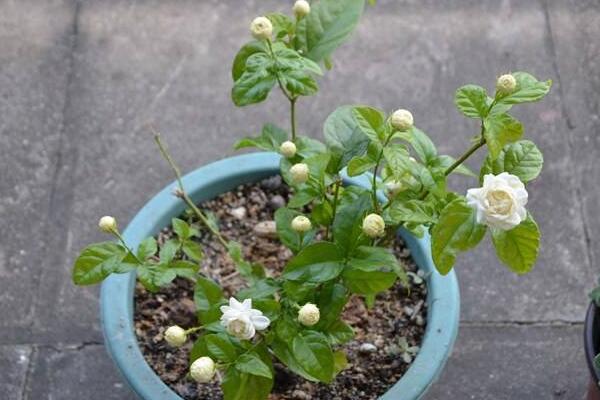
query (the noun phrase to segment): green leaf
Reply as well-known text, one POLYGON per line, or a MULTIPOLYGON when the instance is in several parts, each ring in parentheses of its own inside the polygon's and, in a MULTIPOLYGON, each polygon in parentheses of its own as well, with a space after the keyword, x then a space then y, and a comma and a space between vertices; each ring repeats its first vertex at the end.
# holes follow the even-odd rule
POLYGON ((327 327, 333 323, 338 319, 348 300, 348 294, 346 288, 342 285, 338 283, 329 283, 324 285, 318 294, 317 304, 320 311, 320 319, 317 326, 318 329, 322 329, 327 327))
POLYGON ((88 246, 82 251, 75 261, 73 268, 72 275, 73 282, 77 285, 90 285, 99 283, 114 272, 128 272, 125 270, 121 270, 120 265, 126 254, 126 250, 121 245, 111 242, 103 242, 88 246))
POLYGON ((344 254, 349 254, 355 249, 362 244, 369 241, 362 233, 362 224, 364 216, 371 210, 373 206, 370 194, 367 190, 363 190, 358 196, 353 196, 351 191, 345 190, 339 201, 339 205, 334 220, 333 227, 333 231, 335 242, 344 254))
POLYGON ((347 368, 348 364, 348 361, 346 355, 342 350, 339 350, 334 352, 334 377, 342 371, 347 368))
POLYGON ((255 263, 251 263, 245 260, 242 252, 242 248, 240 244, 234 241, 228 241, 228 253, 234 263, 235 263, 240 275, 251 282, 253 282, 264 277, 264 269, 261 264, 255 263))
POLYGON ((296 137, 297 154, 304 158, 309 158, 316 155, 326 152, 326 146, 318 140, 309 137, 303 136, 296 137))
POLYGON ((224 301, 222 289, 219 285, 212 280, 201 276, 200 275, 197 279, 194 292, 194 300, 197 310, 202 311, 208 311, 213 306, 221 303, 224 301))
POLYGON ((319 62, 330 56, 332 52, 348 38, 357 24, 362 14, 364 6, 364 0, 323 0, 311 4, 311 12, 297 24, 296 37, 296 48, 301 49, 306 56, 316 62, 319 62))
POLYGON ((543 163, 543 155, 533 142, 526 140, 522 140, 517 142, 506 145, 494 161, 488 156, 485 160, 480 173, 480 181, 483 182, 483 176, 487 174, 492 174, 497 175, 503 172, 507 172, 518 177, 522 182, 526 183, 537 178, 542 169, 543 163))
POLYGON ((521 138, 524 129, 522 124, 513 117, 505 113, 506 114, 490 115, 484 121, 484 134, 491 158, 494 160, 498 157, 503 147, 508 143, 514 142, 521 138))
POLYGON ((188 241, 185 241, 182 247, 183 252, 192 260, 196 262, 200 262, 202 260, 203 256, 203 252, 202 248, 199 243, 190 240, 186 240, 188 241))
POLYGON ((334 358, 332 350, 326 338, 323 334, 313 331, 303 331, 292 340, 292 352, 299 365, 310 375, 322 382, 328 383, 332 381, 334 369, 334 358))
POLYGON ((403 202, 394 202, 389 208, 389 215, 395 224, 398 224, 406 222, 412 222, 418 224, 434 223, 436 220, 435 210, 431 204, 421 200, 410 200, 403 202))
POLYGON ((344 267, 343 260, 343 254, 335 244, 327 242, 317 242, 306 247, 290 260, 283 272, 283 277, 289 280, 311 282, 324 282, 336 278, 340 273, 344 267))
POLYGON ((356 120, 353 113, 354 106, 342 106, 329 115, 324 124, 324 134, 326 143, 333 155, 338 160, 336 172, 342 169, 354 157, 363 155, 367 149, 370 141, 368 137, 363 133, 356 120))
POLYGON ((179 247, 178 241, 174 239, 169 239, 162 245, 160 249, 159 256, 161 263, 167 264, 172 261, 175 257, 179 247))
POLYGON ((152 237, 148 237, 142 241, 138 247, 137 252, 137 257, 141 260, 145 260, 155 255, 157 251, 157 244, 156 240, 152 237))
POLYGON ((263 150, 278 152, 282 143, 288 139, 288 133, 284 130, 272 124, 265 124, 259 137, 246 137, 238 141, 234 146, 236 150, 249 147, 256 147, 263 150))
POLYGON ((359 267, 353 264, 352 260, 351 260, 348 268, 345 269, 342 275, 345 283, 349 290, 356 294, 369 295, 374 295, 390 288, 396 282, 397 276, 395 272, 389 272, 373 270, 371 268, 359 267))
POLYGON ((281 242, 296 254, 300 249, 300 248, 311 242, 316 233, 316 229, 312 229, 309 231, 304 233, 302 243, 300 241, 300 234, 292 229, 291 224, 293 219, 298 216, 303 214, 297 211, 285 207, 281 207, 276 211, 274 216, 278 235, 281 242))
POLYGON ((264 41, 251 41, 242 47, 237 54, 234 60, 232 68, 232 77, 234 82, 238 80, 242 75, 246 69, 246 63, 248 58, 252 55, 256 53, 267 53, 268 49, 264 41))
POLYGON ((385 140, 385 114, 381 111, 375 108, 364 106, 357 106, 352 109, 352 112, 357 123, 362 132, 372 141, 385 140))
POLYGON ((416 167, 421 164, 416 163, 408 158, 410 157, 408 151, 404 145, 392 143, 384 148, 383 153, 385 159, 393 175, 397 179, 401 179, 406 173, 410 173, 412 175, 417 175, 418 173, 414 172, 416 167))
POLYGON ((279 72, 280 79, 283 85, 292 96, 308 96, 316 94, 319 88, 315 79, 305 71, 299 70, 284 70, 279 72))
POLYGON ((349 176, 357 176, 372 169, 376 166, 381 151, 383 147, 379 142, 375 141, 371 141, 368 146, 366 155, 360 156, 356 156, 349 161, 348 165, 347 172, 349 176))
POLYGON ((324 330, 333 345, 340 345, 344 344, 348 342, 354 338, 354 334, 353 328, 343 321, 342 320, 338 320, 331 324, 324 330))
POLYGON ((232 91, 232 99, 236 106, 244 106, 264 101, 276 82, 276 76, 273 72, 275 62, 270 55, 262 52, 256 52, 248 57, 246 61, 245 71, 235 82, 232 91))
POLYGON ((235 368, 241 372, 272 379, 273 375, 271 369, 260 357, 256 352, 250 352, 240 356, 235 363, 235 368))
POLYGON ((266 400, 273 386, 273 380, 260 376, 241 372, 234 366, 230 366, 227 371, 221 385, 223 392, 224 400, 266 400))
POLYGON ((537 259, 539 248, 541 235, 538 226, 531 216, 529 215, 527 219, 522 222, 516 227, 508 231, 497 230, 497 229, 492 230, 492 240, 495 247, 498 258, 511 269, 510 270, 520 275, 528 273, 533 267, 537 259))
POLYGON ((312 187, 308 186, 304 186, 297 191, 290 199, 288 202, 288 207, 293 208, 299 208, 303 207, 308 204, 312 201, 320 197, 320 192, 316 189, 312 187))
POLYGON ((410 142, 420 160, 424 163, 427 164, 436 159, 437 154, 437 150, 434 144, 428 136, 422 131, 415 127, 413 127, 411 131, 411 138, 410 142))
POLYGON ((543 82, 539 81, 531 75, 525 72, 516 72, 511 74, 516 78, 517 86, 514 92, 505 96, 497 95, 497 103, 501 105, 504 104, 510 105, 537 101, 544 97, 549 91, 552 85, 552 81, 550 80, 543 82))
POLYGON ((181 240, 185 240, 188 239, 193 236, 193 232, 190 226, 189 226, 187 222, 178 218, 173 218, 172 220, 172 224, 173 230, 181 240))
POLYGON ((238 357, 236 349, 234 345, 229 338, 227 334, 210 334, 205 336, 206 345, 209 355, 213 358, 225 363, 234 362, 238 357))
POLYGON ((255 300, 259 299, 270 298, 278 291, 279 287, 276 282, 271 278, 267 278, 256 281, 252 286, 241 290, 237 293, 238 300, 242 301, 249 298, 255 300))
POLYGON ((486 231, 486 227, 477 223, 475 213, 472 208, 467 205, 464 198, 459 197, 448 204, 441 212, 438 223, 431 229, 432 241, 432 251, 433 259, 437 269, 442 275, 446 275, 452 268, 455 262, 456 256, 459 251, 465 251, 474 247, 479 243, 484 236, 486 231))
POLYGON ((455 96, 455 104, 460 111, 466 116, 472 118, 484 118, 488 115, 487 94, 484 88, 474 85, 465 85, 457 90, 455 96))
POLYGON ((313 204, 313 209, 311 212, 311 219, 316 223, 324 226, 331 225, 333 218, 333 209, 331 203, 327 201, 317 203, 313 204))
POLYGON ((294 33, 295 27, 295 23, 291 18, 286 15, 281 13, 276 12, 267 14, 266 17, 271 21, 273 28, 273 36, 276 38, 282 38, 286 36, 294 33))
POLYGON ((199 267, 198 265, 192 262, 185 260, 176 260, 169 263, 168 268, 174 272, 175 272, 177 276, 185 278, 192 280, 195 280, 199 267))
POLYGON ((316 382, 320 381, 314 377, 306 371, 303 368, 295 358, 292 352, 290 339, 295 336, 287 336, 284 340, 277 338, 271 343, 271 348, 275 356, 286 366, 293 372, 310 381, 316 382))
POLYGON ((146 264, 138 266, 137 270, 137 278, 148 291, 155 293, 162 287, 167 285, 173 281, 177 276, 176 271, 171 269, 165 264, 146 264))

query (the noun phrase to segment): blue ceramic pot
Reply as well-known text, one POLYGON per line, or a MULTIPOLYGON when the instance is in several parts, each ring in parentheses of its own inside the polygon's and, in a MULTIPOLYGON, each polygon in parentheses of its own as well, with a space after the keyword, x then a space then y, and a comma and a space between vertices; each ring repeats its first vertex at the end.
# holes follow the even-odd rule
MULTIPOLYGON (((380 400, 420 400, 441 372, 451 352, 458 331, 460 301, 457 280, 453 271, 444 278, 436 271, 431 258, 429 237, 418 239, 403 230, 399 232, 410 249, 415 262, 427 274, 428 296, 428 316, 425 336, 419 353, 405 375, 382 396, 380 400)), ((103 284, 101 292, 101 317, 106 348, 126 380, 138 396, 146 400, 181 400, 179 396, 161 381, 144 359, 139 347, 134 331, 133 312, 135 277, 133 273, 110 276, 103 284)), ((195 202, 200 202, 213 198, 242 184, 254 182, 279 173, 279 155, 272 153, 253 153, 229 158, 209 164, 185 176, 183 180, 186 190, 195 202)), ((159 230, 170 224, 171 218, 178 216, 184 211, 184 204, 170 193, 175 186, 171 184, 159 193, 140 210, 123 233, 126 241, 134 250, 144 238, 155 235, 159 230)), ((344 179, 349 184, 369 186, 368 177, 344 179)))

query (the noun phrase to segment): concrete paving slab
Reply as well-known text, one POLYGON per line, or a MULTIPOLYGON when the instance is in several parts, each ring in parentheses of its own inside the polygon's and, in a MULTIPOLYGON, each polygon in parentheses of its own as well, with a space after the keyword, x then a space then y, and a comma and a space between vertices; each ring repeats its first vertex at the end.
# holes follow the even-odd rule
POLYGON ((23 400, 53 399, 70 400, 82 399, 97 400, 132 400, 137 398, 125 384, 106 353, 104 347, 100 345, 83 345, 75 347, 58 347, 40 346, 35 349, 35 362, 31 370, 23 400))
POLYGON ((73 11, 70 1, 51 0, 43 3, 30 1, 4 2, 0 7, 0 211, 2 219, 0 229, 0 343, 25 343, 36 314, 34 306, 35 295, 39 288, 42 271, 56 272, 60 267, 49 262, 48 255, 56 251, 50 238, 55 235, 63 235, 64 227, 48 225, 48 215, 53 213, 56 200, 55 174, 57 166, 61 161, 58 152, 62 139, 66 81, 69 73, 73 11))
POLYGON ((3 371, 0 375, 0 393, 2 393, 2 398, 8 400, 19 400, 22 398, 26 375, 30 360, 31 350, 31 346, 0 346, 0 371, 3 371))
POLYGON ((580 400, 585 398, 586 387, 589 379, 582 346, 582 326, 487 326, 483 327, 461 326, 457 345, 439 381, 434 384, 426 399, 497 400, 535 399, 540 400, 580 400))

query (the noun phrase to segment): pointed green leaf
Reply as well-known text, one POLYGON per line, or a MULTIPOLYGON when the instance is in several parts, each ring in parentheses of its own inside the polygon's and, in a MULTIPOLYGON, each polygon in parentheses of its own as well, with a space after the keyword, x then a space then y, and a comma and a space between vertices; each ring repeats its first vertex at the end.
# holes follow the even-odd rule
POLYGON ((466 116, 472 118, 484 118, 488 115, 487 94, 484 88, 474 85, 465 85, 458 89, 455 94, 455 106, 466 116))
POLYGON ((480 173, 480 181, 483 182, 483 176, 487 174, 492 174, 497 175, 503 172, 507 172, 518 177, 522 182, 526 183, 535 179, 541 172, 543 165, 543 156, 541 152, 533 142, 526 140, 522 140, 517 142, 506 145, 494 161, 488 156, 485 160, 480 173))
POLYGON ((492 230, 492 240, 495 247, 498 258, 514 272, 520 275, 527 273, 532 269, 537 259, 539 248, 541 234, 537 225, 530 215, 528 218, 516 227, 508 231, 496 230, 492 230))

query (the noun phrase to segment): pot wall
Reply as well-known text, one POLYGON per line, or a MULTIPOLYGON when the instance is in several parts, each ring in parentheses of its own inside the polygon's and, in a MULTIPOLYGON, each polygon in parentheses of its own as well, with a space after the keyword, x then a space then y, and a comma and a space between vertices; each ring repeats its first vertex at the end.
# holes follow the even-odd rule
MULTIPOLYGON (((427 274, 428 294, 428 313, 426 333, 419 353, 402 379, 379 399, 384 400, 416 400, 422 397, 441 372, 451 352, 458 330, 460 302, 458 284, 454 271, 443 277, 436 271, 431 258, 429 236, 419 240, 405 231, 398 232, 407 244, 417 265, 427 274)), ((139 348, 134 331, 133 316, 133 298, 135 283, 134 273, 109 276, 102 285, 101 296, 101 315, 104 338, 107 350, 129 385, 144 400, 181 400, 179 396, 164 384, 145 361, 139 348)), ((253 153, 229 158, 209 164, 183 177, 184 186, 195 202, 205 201, 245 183, 255 182, 279 173, 279 155, 272 153, 253 153)), ((185 209, 184 204, 170 193, 176 184, 172 183, 160 192, 143 207, 133 219, 123 234, 127 243, 135 249, 144 238, 154 235, 185 209)), ((345 183, 369 186, 368 177, 346 178, 345 183)))

